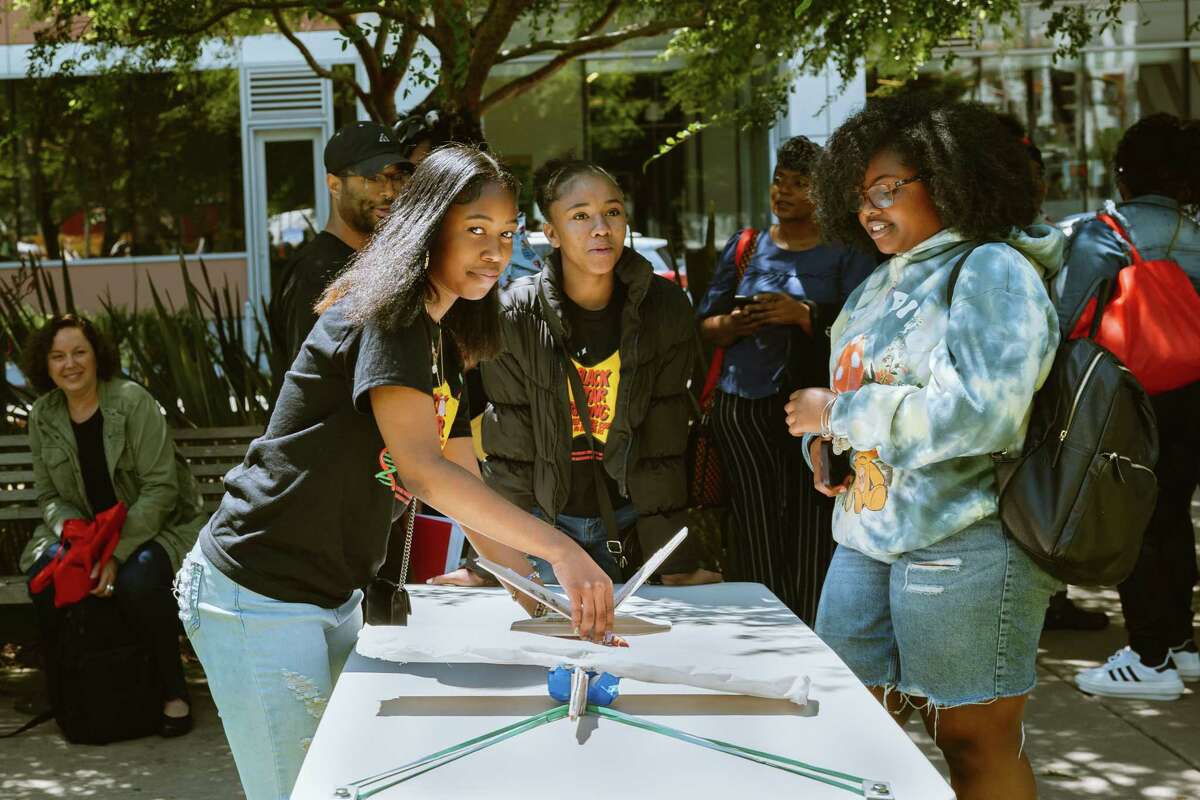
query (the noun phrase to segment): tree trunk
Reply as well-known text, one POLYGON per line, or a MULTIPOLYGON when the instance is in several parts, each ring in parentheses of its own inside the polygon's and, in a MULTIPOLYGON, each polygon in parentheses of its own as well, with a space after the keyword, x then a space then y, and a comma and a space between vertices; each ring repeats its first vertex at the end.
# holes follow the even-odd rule
POLYGON ((49 195, 47 182, 40 158, 43 143, 40 131, 35 131, 32 138, 26 140, 26 159, 30 175, 30 186, 35 216, 44 244, 48 260, 55 261, 60 259, 61 255, 58 239, 60 225, 53 219, 52 208, 52 200, 49 195))

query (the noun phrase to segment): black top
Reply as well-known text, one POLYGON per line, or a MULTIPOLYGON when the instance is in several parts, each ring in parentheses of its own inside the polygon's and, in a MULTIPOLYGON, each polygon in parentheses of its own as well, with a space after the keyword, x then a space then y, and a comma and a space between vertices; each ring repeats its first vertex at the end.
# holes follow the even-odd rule
POLYGON ((103 433, 103 415, 98 407, 93 415, 82 423, 71 422, 77 445, 81 470, 87 498, 94 514, 98 514, 117 504, 117 500, 108 467, 104 450, 103 433))
MULTIPOLYGON (((601 515, 594 476, 595 462, 602 462, 605 446, 615 413, 619 389, 621 321, 625 302, 625 286, 617 279, 608 306, 599 310, 586 310, 574 303, 564 292, 562 302, 564 320, 568 334, 567 344, 580 375, 583 388, 589 394, 588 405, 592 429, 596 442, 595 453, 590 447, 572 403, 572 465, 568 498, 562 513, 571 516, 595 518, 601 515)), ((620 496, 618 484, 607 473, 603 472, 613 507, 618 508, 625 502, 620 496)))
POLYGON ((326 287, 343 268, 355 250, 333 234, 323 231, 292 255, 285 268, 285 276, 280 291, 279 306, 281 315, 279 321, 284 334, 283 345, 286 349, 286 361, 290 363, 318 319, 312 309, 326 287))
POLYGON ((470 436, 469 412, 463 407, 461 360, 448 334, 442 343, 443 382, 434 385, 432 349, 439 340, 437 327, 423 314, 405 328, 389 333, 371 323, 359 329, 346 320, 344 300, 322 313, 287 374, 265 434, 250 445, 243 463, 225 475, 226 495, 199 540, 206 557, 222 572, 247 589, 284 601, 313 603, 328 608, 338 607, 372 578, 385 557, 394 501, 400 491, 370 404, 369 389, 381 386, 407 386, 430 394, 435 412, 443 412, 439 427, 443 440, 470 436))

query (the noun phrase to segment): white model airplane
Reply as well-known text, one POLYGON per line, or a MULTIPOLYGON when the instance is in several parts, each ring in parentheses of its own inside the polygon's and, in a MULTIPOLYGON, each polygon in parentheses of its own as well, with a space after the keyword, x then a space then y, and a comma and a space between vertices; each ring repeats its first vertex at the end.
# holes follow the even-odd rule
MULTIPOLYGON (((559 615, 516 621, 510 628, 515 631, 541 634, 551 636, 574 637, 578 635, 571 622, 571 610, 569 601, 564 597, 506 567, 480 557, 477 563, 507 585, 541 603, 559 615)), ((687 536, 689 530, 684 526, 660 550, 656 552, 614 596, 614 612, 643 585, 687 536)), ((637 616, 615 614, 613 632, 618 635, 641 635, 670 631, 670 624, 648 620, 637 616)))

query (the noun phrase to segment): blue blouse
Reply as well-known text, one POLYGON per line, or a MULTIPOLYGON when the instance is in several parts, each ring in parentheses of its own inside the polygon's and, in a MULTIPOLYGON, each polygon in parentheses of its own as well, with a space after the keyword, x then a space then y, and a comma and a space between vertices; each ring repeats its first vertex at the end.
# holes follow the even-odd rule
MULTIPOLYGON (((731 313, 734 296, 778 292, 819 304, 841 306, 849 295, 876 267, 875 260, 867 255, 839 245, 821 244, 806 251, 787 251, 776 245, 768 231, 760 232, 755 249, 742 280, 737 283, 734 259, 739 232, 726 243, 711 285, 697 312, 699 319, 731 313)), ((758 399, 777 394, 783 387, 791 325, 768 325, 726 348, 719 390, 749 399, 758 399)), ((831 315, 822 328, 833 322, 831 315)))

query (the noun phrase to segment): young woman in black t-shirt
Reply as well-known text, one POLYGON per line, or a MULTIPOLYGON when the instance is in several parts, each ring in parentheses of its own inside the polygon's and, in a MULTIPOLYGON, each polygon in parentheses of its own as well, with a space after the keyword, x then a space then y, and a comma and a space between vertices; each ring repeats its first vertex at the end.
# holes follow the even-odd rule
POLYGON ((494 158, 471 147, 454 146, 435 151, 416 171, 383 226, 323 295, 319 318, 287 374, 266 432, 249 447, 244 463, 225 476, 226 494, 182 568, 176 584, 181 620, 205 668, 249 800, 288 796, 329 694, 361 626, 361 590, 384 559, 395 499, 414 495, 460 522, 481 554, 528 573, 525 552, 551 562, 570 598, 577 628, 587 637, 600 639, 612 626, 612 582, 573 541, 503 500, 481 482, 471 442, 461 376, 463 360, 493 356, 499 343, 495 283, 510 255, 517 214, 515 179, 494 158))
MULTIPOLYGON (((578 542, 617 581, 622 559, 636 532, 644 554, 650 555, 683 525, 687 497, 684 462, 690 405, 686 394, 694 353, 690 303, 679 287, 655 275, 649 263, 624 243, 628 227, 623 193, 612 176, 599 166, 574 159, 549 161, 535 175, 536 201, 546 219, 544 231, 554 249, 541 273, 515 280, 501 294, 503 352, 481 369, 490 404, 482 422, 485 480, 514 503, 536 511, 578 542), (580 398, 570 389, 569 370, 578 371, 593 435, 587 436, 579 410, 580 398)), ((703 568, 694 542, 686 542, 662 567, 664 582, 677 584, 717 582, 721 575, 703 568)), ((534 559, 545 581, 555 581, 556 568, 534 559)))

